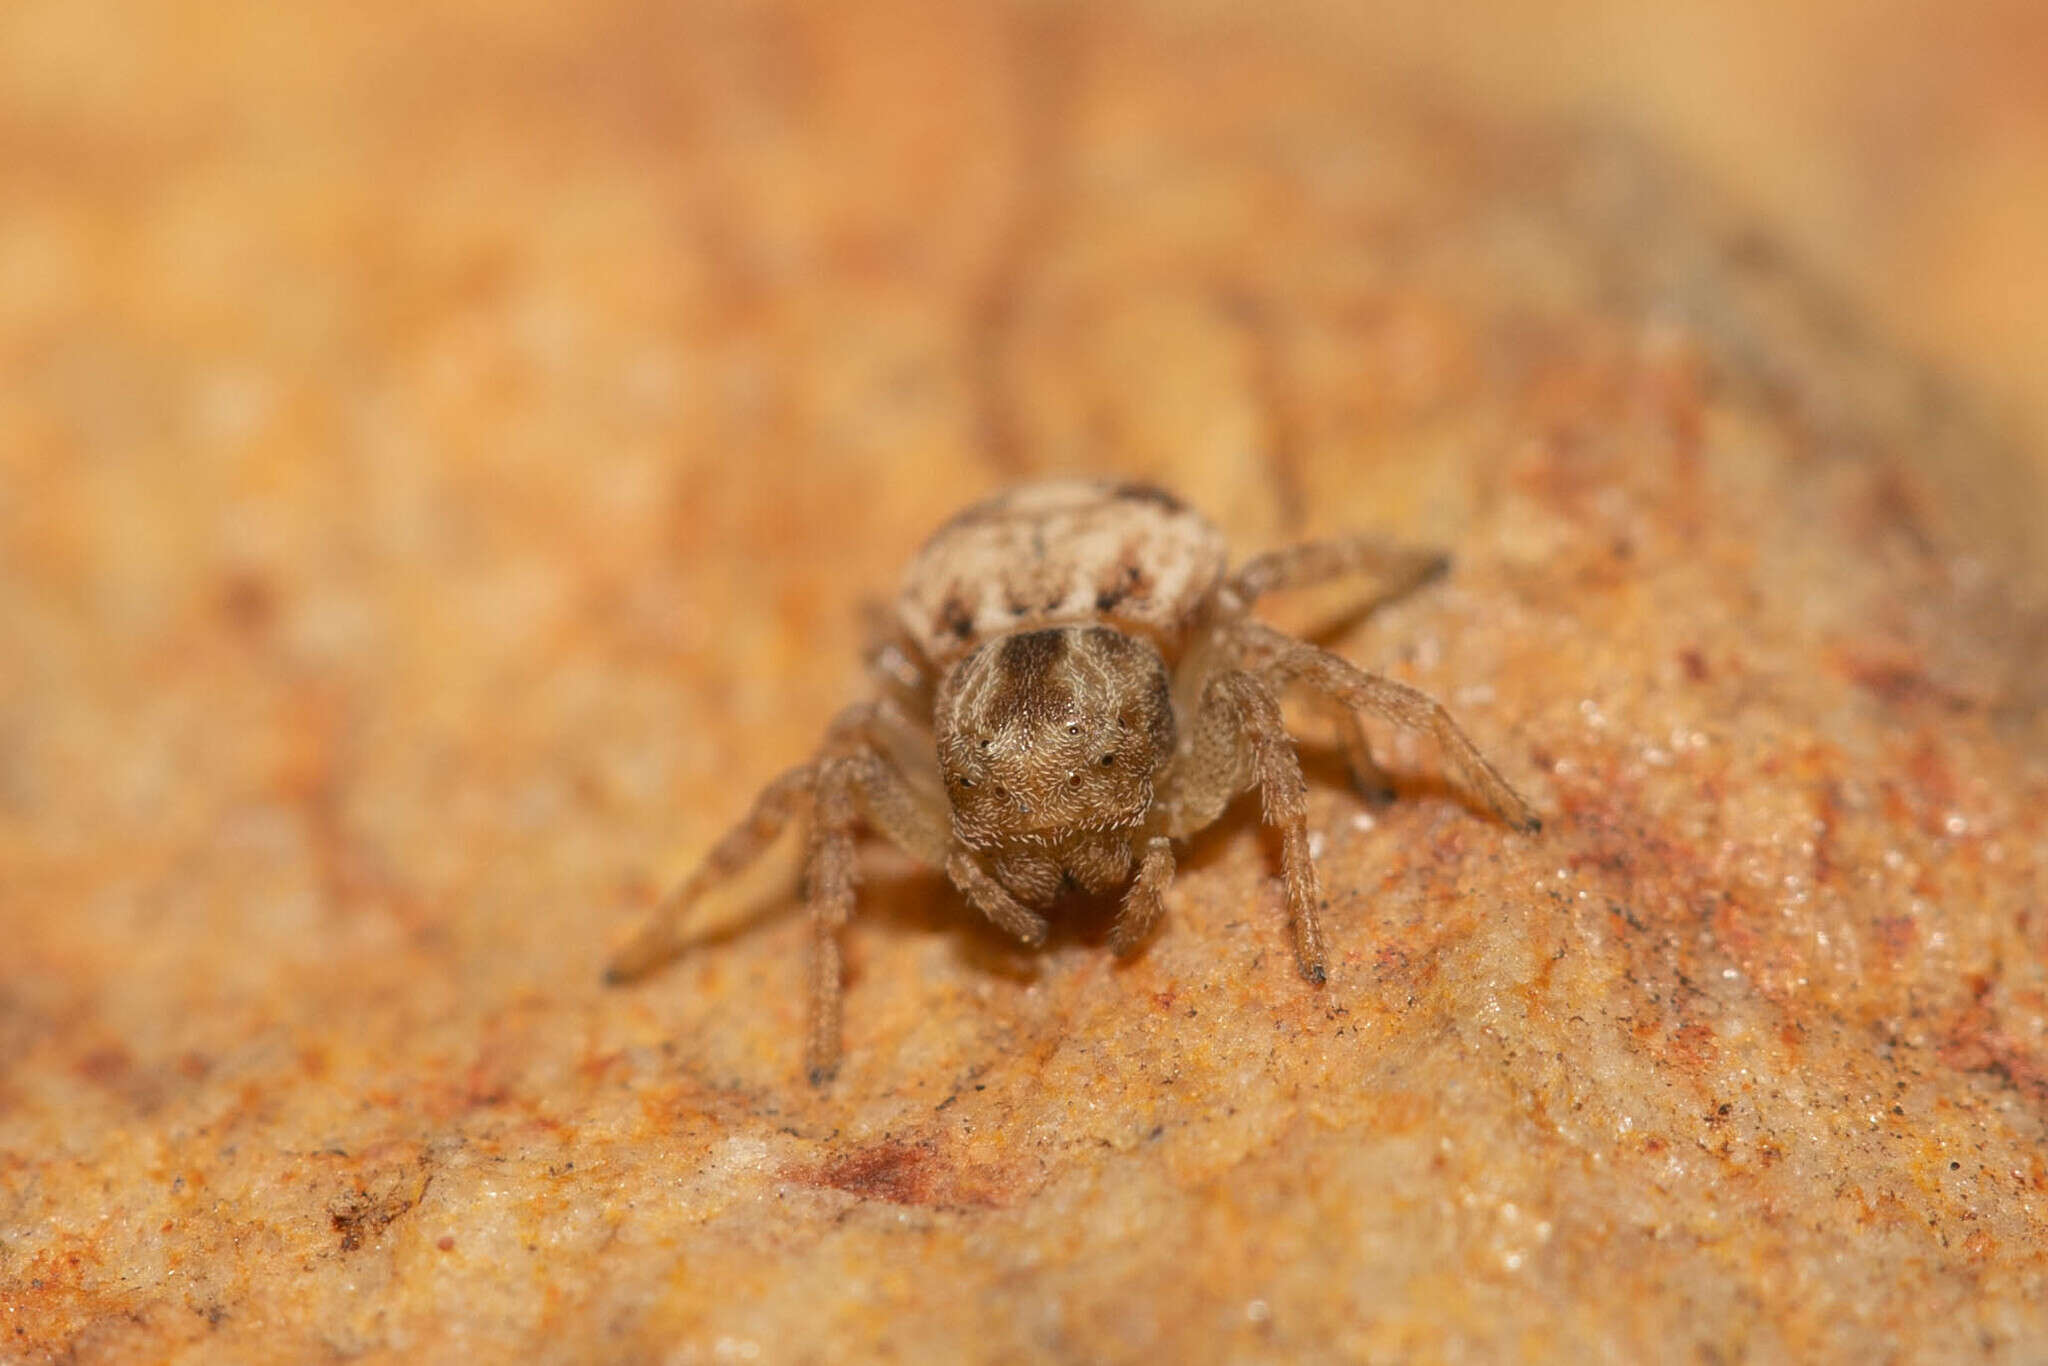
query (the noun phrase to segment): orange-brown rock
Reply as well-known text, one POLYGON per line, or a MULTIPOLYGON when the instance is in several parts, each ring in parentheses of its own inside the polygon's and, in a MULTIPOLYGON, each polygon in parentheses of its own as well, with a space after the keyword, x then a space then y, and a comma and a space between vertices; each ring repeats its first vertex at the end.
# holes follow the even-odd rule
MULTIPOLYGON (((1895 357, 1762 228, 1649 145, 1361 75, 1350 50, 1238 21, 1047 5, 313 5, 132 15, 34 0, 0 28, 0 367, 0 1361, 2039 1360, 2048 1350, 2048 775, 2038 469, 1944 384, 1895 357), (1294 973, 1270 849, 1249 804, 1188 850, 1158 938, 1121 966, 1086 912, 1028 954, 978 924, 939 877, 877 853, 850 933, 846 1065, 823 1094, 801 1082, 804 926, 776 877, 722 903, 691 954, 640 987, 606 990, 599 969, 661 890, 858 688, 861 611, 943 516, 1009 478, 1084 468, 1171 484, 1249 548, 1360 526, 1455 550, 1447 580, 1332 638, 1347 655, 1439 694, 1548 819, 1533 842, 1454 802, 1426 745, 1386 745, 1400 800, 1366 808, 1324 754, 1311 796, 1332 958, 1323 988, 1294 973)), ((1295 627, 1343 609, 1322 598, 1289 606, 1295 627)))

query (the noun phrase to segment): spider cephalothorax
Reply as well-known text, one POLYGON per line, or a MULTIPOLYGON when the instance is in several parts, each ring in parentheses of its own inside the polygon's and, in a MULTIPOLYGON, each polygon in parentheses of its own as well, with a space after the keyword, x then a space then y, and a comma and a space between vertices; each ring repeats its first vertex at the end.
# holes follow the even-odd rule
POLYGON ((1280 716, 1279 692, 1294 685, 1338 705, 1354 777, 1369 790, 1385 789, 1357 716, 1362 712, 1433 733, 1467 787, 1517 828, 1534 831, 1537 817, 1431 698, 1249 619, 1248 606, 1264 593, 1350 573, 1377 577, 1379 601, 1405 593, 1444 569, 1445 557, 1356 536, 1263 554, 1229 575, 1221 534, 1167 492, 1144 485, 1062 480, 1020 488, 969 508, 942 527, 913 558, 876 655, 880 700, 851 707, 833 724, 816 758, 779 776, 610 968, 614 981, 635 977, 678 951, 681 916, 708 887, 738 872, 770 842, 806 798, 814 809, 808 892, 815 928, 809 1061, 814 1082, 830 1077, 841 1053, 838 931, 853 907, 855 828, 862 823, 945 872, 984 916, 1028 944, 1042 941, 1047 923, 1037 911, 1070 885, 1105 893, 1129 886, 1110 941, 1119 954, 1136 948, 1156 921, 1174 871, 1173 844, 1212 823, 1236 794, 1258 786, 1267 820, 1282 832, 1282 866, 1299 970, 1321 983, 1326 963, 1300 765, 1280 716))
POLYGON ((1152 806, 1154 774, 1172 757, 1174 725, 1166 667, 1156 647, 1109 627, 1096 625, 1026 630, 995 638, 961 659, 938 689, 932 717, 938 760, 949 793, 954 833, 968 847, 991 851, 1012 847, 1054 848, 1073 835, 1126 835, 1141 824, 1152 806))

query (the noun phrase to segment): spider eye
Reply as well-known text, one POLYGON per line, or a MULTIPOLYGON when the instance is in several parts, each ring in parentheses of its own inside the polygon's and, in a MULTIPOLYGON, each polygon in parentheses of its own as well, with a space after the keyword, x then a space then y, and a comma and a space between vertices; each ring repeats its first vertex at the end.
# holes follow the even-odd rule
POLYGON ((963 789, 970 789, 975 786, 972 780, 963 776, 954 775, 953 780, 957 786, 963 789))
POLYGON ((1116 755, 1112 753, 1101 756, 1099 762, 1101 766, 1107 767, 1114 766, 1116 759, 1116 755))
POLYGON ((1067 734, 1071 736, 1079 734, 1081 729, 1077 722, 1069 721, 1065 728, 1067 734))

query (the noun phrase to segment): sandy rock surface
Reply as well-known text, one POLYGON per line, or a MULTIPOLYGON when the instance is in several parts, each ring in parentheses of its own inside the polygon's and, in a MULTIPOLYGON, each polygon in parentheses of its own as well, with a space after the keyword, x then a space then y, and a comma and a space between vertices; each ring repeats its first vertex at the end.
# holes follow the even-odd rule
MULTIPOLYGON (((1949 386, 1895 357, 1754 224, 1641 143, 1360 80, 1341 54, 1236 28, 1038 7, 364 8, 334 4, 106 31, 50 5, 10 30, 9 204, 0 236, 0 1361, 2039 1360, 2048 1354, 2048 763, 2038 474, 1949 386), (1521 837, 1455 800, 1428 745, 1382 734, 1399 800, 1364 805, 1305 716, 1332 972, 1321 989, 1296 977, 1255 802, 1189 846, 1158 938, 1120 965, 1085 907, 1032 954, 978 925, 939 878, 876 849, 848 948, 847 1063, 825 1092, 801 1082, 804 942, 785 860, 712 908, 693 952, 639 987, 605 989, 600 968, 658 895, 860 688, 860 618, 932 525, 988 488, 1044 470, 1108 470, 1167 483, 1220 521, 1242 552, 1362 526, 1453 550, 1449 579, 1333 637, 1348 656, 1432 691, 1546 813, 1542 837, 1521 837)), ((1319 594, 1273 611, 1302 627, 1344 607, 1319 594)))

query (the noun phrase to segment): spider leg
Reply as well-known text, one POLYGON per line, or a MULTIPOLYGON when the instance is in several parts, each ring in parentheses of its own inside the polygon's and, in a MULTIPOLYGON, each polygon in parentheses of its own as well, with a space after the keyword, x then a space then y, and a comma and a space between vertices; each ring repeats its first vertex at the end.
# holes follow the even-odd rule
POLYGON ((807 871, 807 904, 813 932, 809 979, 808 1079, 820 1086, 835 1074, 841 1055, 843 1003, 843 968, 839 934, 854 908, 858 871, 853 834, 859 812, 856 796, 859 779, 850 760, 836 759, 823 762, 818 775, 807 871))
POLYGON ((837 1072, 841 1056, 843 972, 839 935, 854 908, 859 873, 853 834, 861 820, 921 861, 942 866, 948 862, 952 841, 949 828, 890 765, 871 749, 824 760, 818 766, 807 880, 807 906, 812 920, 813 945, 810 965, 808 1075, 813 1085, 823 1085, 837 1072))
POLYGON ((1044 942, 1048 924, 1044 917, 1030 910, 1011 893, 987 870, 976 856, 963 850, 954 852, 944 865, 949 878, 965 897, 995 925, 1027 945, 1035 946, 1044 942))
POLYGON ((747 816, 715 844, 700 865, 663 900, 643 930, 614 957, 605 974, 611 983, 631 981, 676 956, 684 946, 680 932, 690 910, 707 891, 745 871, 782 832, 806 798, 813 804, 806 884, 814 935, 810 975, 810 1075, 819 1084, 835 1072, 840 1055, 841 971, 838 933, 851 913, 858 874, 853 837, 861 820, 919 860, 944 867, 953 849, 949 823, 875 748, 876 708, 861 705, 841 715, 828 732, 819 758, 781 773, 760 792, 747 816))
POLYGON ((1228 585, 1246 607, 1269 592, 1309 586, 1342 576, 1364 574, 1378 581, 1377 592, 1352 612, 1359 616, 1382 604, 1402 597, 1446 572, 1450 562, 1446 552, 1396 543, 1374 535, 1363 534, 1305 543, 1263 553, 1248 560, 1231 578, 1228 585))
POLYGON ((634 981, 677 956, 684 946, 680 934, 685 918, 705 892, 743 873, 776 840, 804 800, 810 797, 816 783, 818 764, 808 763, 783 771, 761 790, 746 816, 714 845, 696 868, 664 897, 639 933, 612 957, 605 973, 607 983, 618 984, 634 981))
POLYGON ((1277 689, 1297 682, 1355 712, 1370 712, 1409 729, 1427 732, 1439 743, 1461 785, 1512 826, 1528 834, 1541 829, 1540 819, 1528 802, 1494 768, 1438 702, 1409 685, 1362 670, 1341 657, 1255 622, 1240 622, 1230 629, 1241 641, 1247 661, 1263 659, 1259 674, 1277 689))
MULTIPOLYGON (((1450 556, 1440 550, 1399 544, 1368 534, 1307 543, 1268 552, 1249 560, 1231 579, 1231 588, 1245 607, 1269 592, 1309 586, 1343 576, 1361 574, 1374 580, 1372 591, 1333 620, 1324 622, 1315 634, 1320 636, 1365 618, 1385 604, 1396 601, 1441 576, 1449 568, 1450 556)), ((1393 797, 1392 783, 1373 755, 1368 738, 1351 706, 1336 706, 1339 737, 1355 789, 1370 801, 1385 802, 1393 797)))
POLYGON ((1321 983, 1326 977, 1326 953, 1320 922, 1320 885, 1309 849, 1305 780, 1273 688, 1255 673, 1233 668, 1216 674, 1206 682, 1189 743, 1170 772, 1165 834, 1180 839, 1212 823, 1237 793, 1254 784, 1260 787, 1264 820, 1281 832, 1283 873, 1299 971, 1310 982, 1321 983))
POLYGON ((1370 802, 1381 804, 1391 801, 1394 794, 1391 778, 1373 754, 1370 741, 1356 712, 1347 706, 1338 709, 1338 724, 1340 740, 1344 749, 1350 778, 1356 791, 1370 802))
POLYGON ((1173 878, 1176 866, 1170 840, 1164 836, 1153 836, 1146 842, 1137 873, 1124 899, 1110 937, 1111 949, 1119 956, 1128 956, 1138 948, 1164 912, 1163 894, 1173 878))
POLYGON ((862 627, 862 659, 871 677, 875 679, 880 689, 910 713, 930 715, 930 680, 925 670, 917 661, 916 648, 905 637, 896 617, 882 601, 869 599, 860 604, 862 627))

